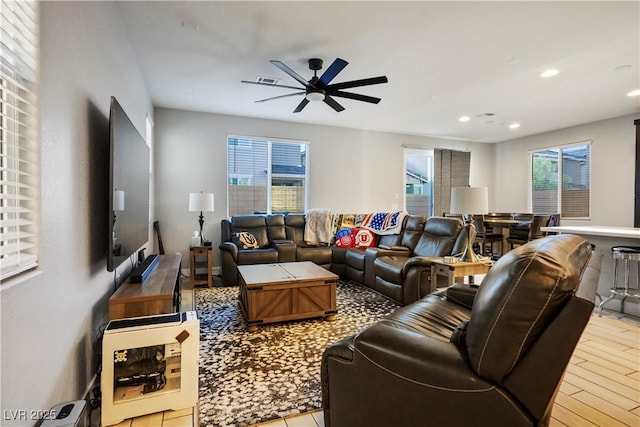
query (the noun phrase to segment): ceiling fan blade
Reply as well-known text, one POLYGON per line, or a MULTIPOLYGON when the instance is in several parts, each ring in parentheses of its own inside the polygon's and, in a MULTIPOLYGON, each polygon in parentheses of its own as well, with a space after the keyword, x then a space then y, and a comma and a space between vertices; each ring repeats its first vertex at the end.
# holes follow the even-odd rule
POLYGON ((263 83, 259 82, 242 80, 241 83, 253 84, 257 85, 275 87, 292 89, 296 89, 298 90, 303 88, 298 87, 282 85, 275 84, 263 83))
POLYGON ((274 65, 293 78, 300 83, 306 88, 313 87, 311 84, 293 70, 280 61, 278 60, 269 60, 274 65))
POLYGON ((324 101, 327 105, 331 106, 336 112, 340 112, 344 110, 344 107, 341 105, 336 101, 334 99, 327 95, 326 97, 325 95, 324 101))
POLYGON ((255 101, 256 103, 263 102, 264 102, 281 98, 304 94, 307 92, 303 91, 301 92, 299 92, 287 94, 279 96, 272 97, 255 101))
POLYGON ((303 98, 303 99, 293 112, 296 113, 301 112, 309 102, 306 98, 303 98))
POLYGON ((381 98, 347 92, 341 91, 328 91, 327 93, 332 96, 347 98, 356 100, 366 102, 377 104, 381 101, 381 98))
POLYGON ((319 79, 319 81, 323 86, 327 86, 348 64, 348 62, 340 58, 336 58, 332 64, 328 67, 319 79))
POLYGON ((380 76, 378 77, 369 78, 333 84, 326 87, 330 90, 335 90, 344 89, 363 86, 379 84, 388 82, 387 76, 380 76))

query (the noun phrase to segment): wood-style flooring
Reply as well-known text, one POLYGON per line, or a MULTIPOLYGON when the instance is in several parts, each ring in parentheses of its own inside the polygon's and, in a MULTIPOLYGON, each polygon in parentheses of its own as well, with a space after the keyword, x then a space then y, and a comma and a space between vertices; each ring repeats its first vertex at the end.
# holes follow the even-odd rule
MULTIPOLYGON (((553 408, 551 427, 576 427, 589 426, 612 427, 619 426, 640 427, 640 319, 622 316, 616 313, 605 311, 602 317, 593 315, 572 357, 553 408)), ((198 424, 197 410, 190 416, 176 417, 177 413, 165 418, 163 424, 157 424, 159 417, 150 415, 126 421, 117 427, 141 427, 146 426, 161 427, 194 427, 198 424)), ((262 427, 324 427, 324 419, 321 410, 285 418, 258 425, 262 427)), ((182 303, 191 303, 188 298, 182 303)))

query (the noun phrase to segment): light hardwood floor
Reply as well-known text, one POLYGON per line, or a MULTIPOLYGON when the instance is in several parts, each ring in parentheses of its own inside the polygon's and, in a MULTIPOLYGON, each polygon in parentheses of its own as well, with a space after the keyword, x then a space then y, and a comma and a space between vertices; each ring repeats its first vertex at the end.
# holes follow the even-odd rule
MULTIPOLYGON (((553 408, 551 427, 574 427, 591 426, 612 427, 619 426, 640 427, 640 321, 634 318, 622 317, 605 312, 601 318, 594 314, 591 319, 572 357, 553 408)), ((321 411, 260 424, 259 427, 325 427, 321 411)))

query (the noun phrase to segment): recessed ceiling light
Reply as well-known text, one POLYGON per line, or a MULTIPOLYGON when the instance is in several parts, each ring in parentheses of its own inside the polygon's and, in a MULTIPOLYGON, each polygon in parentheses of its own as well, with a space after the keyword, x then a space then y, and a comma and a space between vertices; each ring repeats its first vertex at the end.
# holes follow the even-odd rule
POLYGON ((520 127, 520 124, 516 122, 512 123, 509 126, 510 129, 516 129, 520 127))
POLYGON ((632 97, 636 96, 640 96, 640 89, 635 89, 637 90, 633 90, 627 93, 627 96, 632 97))
POLYGON ((458 120, 461 122, 468 122, 470 119, 470 117, 468 116, 461 116, 458 120))
POLYGON ((559 70, 555 69, 547 69, 541 73, 540 77, 545 78, 551 77, 557 75, 559 72, 559 70))

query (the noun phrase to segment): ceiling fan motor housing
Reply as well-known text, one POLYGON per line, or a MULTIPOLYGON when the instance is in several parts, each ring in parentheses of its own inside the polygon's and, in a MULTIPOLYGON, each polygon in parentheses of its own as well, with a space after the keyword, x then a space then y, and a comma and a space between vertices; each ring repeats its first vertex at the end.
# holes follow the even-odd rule
POLYGON ((318 58, 310 58, 308 61, 309 67, 311 70, 316 71, 322 69, 323 64, 323 60, 318 58))

